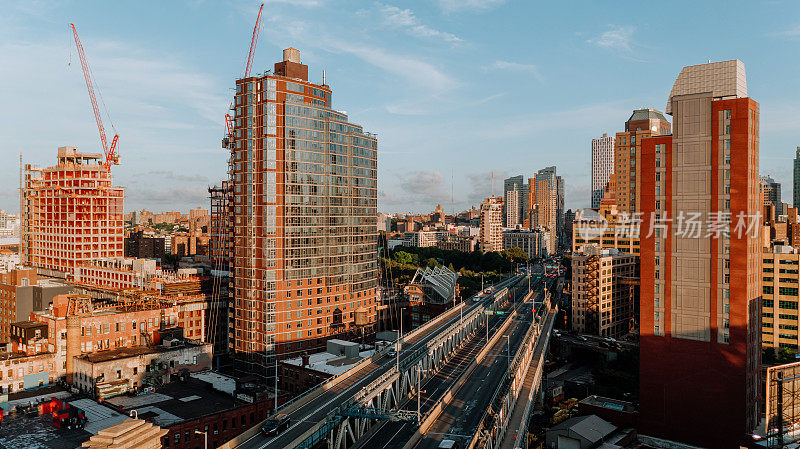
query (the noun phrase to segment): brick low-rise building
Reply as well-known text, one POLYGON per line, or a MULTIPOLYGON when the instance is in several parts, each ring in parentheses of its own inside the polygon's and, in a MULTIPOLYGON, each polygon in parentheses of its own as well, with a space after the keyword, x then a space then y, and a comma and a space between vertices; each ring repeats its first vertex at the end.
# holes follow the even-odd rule
POLYGON ((579 253, 573 253, 572 262, 572 329, 578 332, 605 337, 622 337, 633 330, 637 296, 637 287, 634 282, 636 278, 637 257, 633 255, 620 253, 614 249, 605 249, 589 246, 579 253))
POLYGON ((160 345, 131 347, 93 353, 82 354, 74 358, 74 368, 73 385, 82 391, 91 393, 101 398, 136 390, 147 385, 155 387, 169 383, 172 375, 179 375, 185 371, 192 372, 210 369, 212 358, 212 344, 198 344, 178 339, 165 339, 160 345))
POLYGON ((52 302, 54 296, 71 292, 73 288, 65 283, 45 278, 39 278, 36 269, 28 268, 17 268, 8 273, 0 273, 0 343, 9 341, 12 322, 28 320, 32 312, 46 310, 52 302))

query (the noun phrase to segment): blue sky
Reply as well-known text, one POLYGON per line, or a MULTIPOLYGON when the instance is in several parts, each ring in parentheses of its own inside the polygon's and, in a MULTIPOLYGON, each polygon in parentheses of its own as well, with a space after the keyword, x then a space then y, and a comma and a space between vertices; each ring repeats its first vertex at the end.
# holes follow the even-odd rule
MULTIPOLYGON (((528 176, 543 167, 555 164, 566 181, 567 207, 585 207, 589 205, 590 141, 604 132, 620 131, 633 108, 654 107, 663 111, 671 85, 683 65, 739 58, 746 64, 749 95, 761 103, 761 172, 783 183, 784 201, 791 202, 791 163, 800 135, 800 1, 643 2, 639 1, 422 0, 412 1, 267 0, 253 71, 270 69, 286 46, 298 47, 314 81, 320 82, 323 68, 334 91, 334 108, 347 111, 353 121, 379 136, 379 210, 384 211, 430 211, 440 202, 448 212, 466 207, 491 194, 490 176, 493 171, 495 191, 501 191, 503 177, 519 174, 528 176)), ((17 211, 18 155, 37 165, 53 164, 57 146, 74 145, 85 151, 102 151, 68 25, 74 21, 119 136, 122 165, 114 167, 115 183, 127 187, 125 209, 180 210, 207 204, 206 187, 224 178, 226 154, 219 146, 234 79, 242 74, 259 1, 211 2, 0 1, 0 154, 5 163, 0 166, 0 208, 17 211)))

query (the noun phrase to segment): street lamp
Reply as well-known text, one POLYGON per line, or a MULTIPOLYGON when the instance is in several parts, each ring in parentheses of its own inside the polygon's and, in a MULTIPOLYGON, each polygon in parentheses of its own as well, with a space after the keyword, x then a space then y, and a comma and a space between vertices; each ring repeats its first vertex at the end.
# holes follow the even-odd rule
POLYGON ((509 370, 510 371, 511 347, 510 349, 510 336, 508 335, 506 335, 507 343, 507 353, 508 351, 507 360, 507 374, 509 370))
POLYGON ((202 434, 204 438, 204 449, 207 449, 207 432, 198 430, 199 429, 195 429, 195 434, 202 434))
POLYGON ((421 426, 421 396, 422 392, 421 387, 421 377, 422 373, 428 370, 421 369, 420 365, 417 365, 417 411, 418 421, 421 426))
POLYGON ((399 355, 402 347, 403 319, 403 311, 407 308, 400 308, 400 327, 398 335, 396 353, 396 362, 397 372, 400 373, 399 364, 399 355))

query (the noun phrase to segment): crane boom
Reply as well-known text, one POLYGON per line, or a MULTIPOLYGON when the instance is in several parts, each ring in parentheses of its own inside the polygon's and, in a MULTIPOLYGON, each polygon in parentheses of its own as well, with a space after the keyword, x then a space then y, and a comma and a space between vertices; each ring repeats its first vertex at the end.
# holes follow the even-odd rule
POLYGON ((253 32, 249 51, 248 58, 245 70, 244 77, 245 78, 249 77, 250 72, 252 65, 252 61, 254 56, 255 50, 257 43, 261 19, 264 3, 261 3, 256 22, 253 32))
POLYGON ((99 108, 96 100, 95 91, 91 78, 91 73, 87 63, 83 47, 80 40, 75 26, 71 23, 72 30, 84 77, 97 125, 105 157, 104 165, 107 169, 113 164, 118 163, 118 157, 116 153, 116 148, 119 136, 115 133, 110 147, 109 147, 99 108))

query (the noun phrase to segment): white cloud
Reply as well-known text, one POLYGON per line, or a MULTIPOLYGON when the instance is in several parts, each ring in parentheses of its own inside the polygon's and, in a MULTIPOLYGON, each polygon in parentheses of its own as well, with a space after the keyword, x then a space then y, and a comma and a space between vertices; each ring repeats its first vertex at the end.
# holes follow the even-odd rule
POLYGON ((505 70, 526 72, 531 74, 535 78, 542 83, 543 79, 541 75, 537 66, 532 64, 526 64, 509 61, 498 60, 493 63, 492 67, 499 70, 505 70))
POLYGON ((785 30, 774 33, 774 35, 782 37, 792 38, 796 38, 800 37, 800 23, 792 27, 785 30))
POLYGON ((636 27, 628 26, 615 26, 609 29, 596 38, 587 40, 588 43, 604 48, 613 50, 631 52, 631 41, 636 27))
POLYGON ((378 3, 378 8, 380 15, 381 13, 383 23, 390 27, 404 30, 407 33, 416 37, 440 40, 448 43, 455 44, 463 42, 463 40, 455 35, 450 33, 437 30, 421 23, 412 10, 408 9, 402 9, 395 6, 382 4, 378 3))
MULTIPOLYGON (((177 190, 170 184, 186 182, 190 179, 185 173, 160 176, 147 175, 148 184, 136 186, 134 173, 148 172, 156 159, 160 165, 187 168, 201 174, 195 180, 224 177, 225 153, 217 147, 224 128, 222 121, 227 106, 226 87, 172 55, 159 51, 92 37, 84 40, 89 63, 101 87, 105 103, 120 135, 121 165, 114 168, 116 185, 126 186, 132 202, 125 205, 127 210, 134 204, 147 208, 149 202, 166 201, 173 192, 175 199, 194 206, 207 203, 202 186, 197 193, 177 190), (201 161, 195 157, 201 153, 212 154, 201 161)), ((98 135, 77 56, 73 47, 71 63, 68 67, 70 51, 64 41, 28 41, 7 39, 0 42, 0 95, 10 107, 0 111, 0 135, 6 136, 7 148, 22 151, 25 161, 45 166, 54 163, 56 146, 75 145, 87 152, 101 152, 98 135), (43 122, 29 119, 44 114, 47 118, 42 132, 43 122)), ((17 167, 7 165, 0 168, 0 178, 15 179, 17 167)), ((100 104, 109 140, 114 131, 100 104)), ((0 197, 0 206, 10 209, 15 205, 0 197)), ((3 158, 11 157, 10 151, 2 151, 3 158)))
POLYGON ((507 0, 437 0, 438 5, 443 11, 448 12, 470 11, 477 12, 489 10, 506 3, 507 0))

